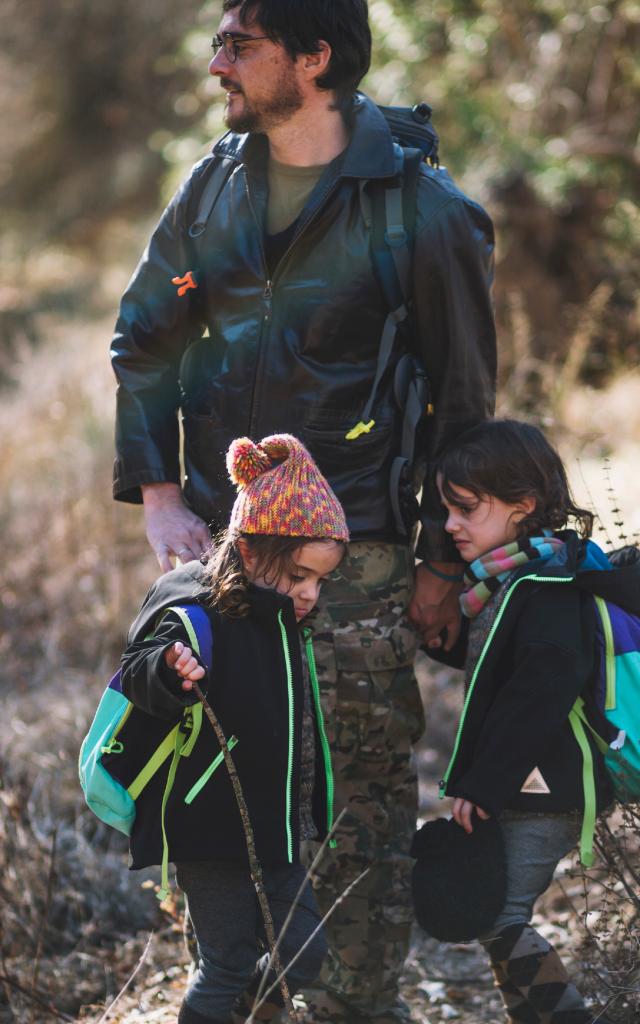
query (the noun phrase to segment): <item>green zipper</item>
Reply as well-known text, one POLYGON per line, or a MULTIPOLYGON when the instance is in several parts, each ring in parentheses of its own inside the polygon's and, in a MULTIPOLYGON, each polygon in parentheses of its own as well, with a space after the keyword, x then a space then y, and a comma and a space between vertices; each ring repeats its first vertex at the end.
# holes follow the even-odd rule
MULTIPOLYGON (((207 769, 191 788, 183 800, 186 804, 190 805, 206 784, 217 769, 222 763, 224 759, 224 752, 220 751, 219 753, 207 769)), ((227 744, 229 751, 233 750, 238 742, 236 736, 231 736, 227 744)))
POLYGON ((101 754, 119 754, 124 752, 124 746, 121 741, 117 741, 117 737, 124 726, 133 710, 134 705, 130 702, 122 717, 106 745, 101 748, 101 754))
MULTIPOLYGON (((333 810, 335 786, 331 758, 330 747, 326 733, 321 703, 315 656, 312 639, 312 630, 304 629, 305 645, 316 711, 316 716, 324 761, 325 768, 327 795, 327 832, 331 833, 333 825, 333 810)), ((334 848, 338 845, 335 839, 331 839, 329 843, 330 848, 334 848)))
POLYGON ((612 625, 606 602, 603 598, 596 596, 594 600, 601 620, 605 642, 605 678, 606 682, 605 705, 605 711, 616 710, 616 679, 615 656, 615 648, 612 625))
POLYGON ((280 628, 287 675, 288 701, 288 723, 289 727, 286 795, 286 826, 288 861, 293 864, 293 839, 291 825, 291 806, 292 802, 291 795, 293 773, 294 735, 294 704, 293 681, 290 654, 287 633, 282 619, 283 611, 281 608, 278 613, 278 620, 280 628))
POLYGON ((506 595, 483 647, 468 688, 455 740, 453 752, 446 771, 439 785, 439 796, 442 800, 446 795, 446 789, 458 752, 465 721, 477 678, 487 653, 512 595, 519 584, 525 581, 532 581, 546 583, 570 583, 574 580, 573 576, 567 578, 553 577, 543 577, 533 574, 518 578, 513 584, 506 595))

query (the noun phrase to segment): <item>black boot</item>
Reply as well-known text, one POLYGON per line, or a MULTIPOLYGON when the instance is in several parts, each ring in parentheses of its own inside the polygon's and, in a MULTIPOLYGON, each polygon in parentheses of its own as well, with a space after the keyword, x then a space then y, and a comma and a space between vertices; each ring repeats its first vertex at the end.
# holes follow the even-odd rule
MULTIPOLYGON (((258 968, 242 996, 237 999, 232 1012, 232 1024, 244 1024, 251 1014, 258 991, 263 978, 263 972, 258 968)), ((256 1024, 266 1024, 275 1020, 279 1015, 284 1006, 284 1000, 280 989, 276 988, 265 1000, 255 1014, 256 1024)), ((270 980, 274 980, 276 975, 270 974, 270 980)), ((270 985, 264 985, 265 989, 270 985)))
POLYGON ((180 1008, 177 1024, 228 1024, 228 1022, 204 1016, 190 1007, 186 1002, 183 1002, 180 1008))

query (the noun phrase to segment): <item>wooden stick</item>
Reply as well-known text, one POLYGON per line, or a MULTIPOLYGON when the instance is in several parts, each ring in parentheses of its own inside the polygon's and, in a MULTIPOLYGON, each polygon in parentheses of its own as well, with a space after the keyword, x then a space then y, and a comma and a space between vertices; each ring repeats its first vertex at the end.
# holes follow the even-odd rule
MULTIPOLYGON (((349 896, 351 892, 369 873, 371 869, 368 866, 364 871, 355 878, 341 894, 327 912, 313 931, 288 964, 286 970, 289 970, 296 962, 318 933, 323 929, 326 922, 340 904, 349 896)), ((255 1003, 246 1024, 254 1024, 255 1020, 254 1015, 264 1003, 270 994, 282 980, 282 975, 281 973, 263 995, 260 1001, 255 1003)))
POLYGON ((200 702, 214 730, 222 751, 240 813, 247 846, 251 878, 253 882, 262 914, 270 953, 275 972, 280 975, 279 984, 289 1019, 297 1023, 298 1019, 276 947, 275 929, 263 882, 262 869, 257 857, 253 830, 239 777, 223 731, 216 716, 198 684, 193 682, 193 692, 200 702))
MULTIPOLYGON (((282 926, 275 945, 274 952, 278 951, 305 889, 324 854, 326 848, 346 813, 346 808, 343 808, 332 825, 331 829, 327 834, 306 873, 282 926)), ((265 1000, 263 996, 266 988, 271 967, 271 955, 270 953, 267 966, 263 972, 255 998, 252 1013, 245 1024, 250 1024, 253 1020, 253 1014, 261 1007, 265 1000)), ((277 980, 270 988, 269 993, 277 986, 277 980)), ((289 970, 291 963, 286 969, 289 970)))

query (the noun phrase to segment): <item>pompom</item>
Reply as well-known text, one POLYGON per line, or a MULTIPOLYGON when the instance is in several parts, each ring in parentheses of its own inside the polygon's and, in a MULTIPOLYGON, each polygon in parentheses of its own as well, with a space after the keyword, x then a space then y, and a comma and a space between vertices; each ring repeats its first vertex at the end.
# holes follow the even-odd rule
POLYGON ((272 459, 278 461, 284 460, 293 454, 300 450, 306 452, 297 438, 287 434, 276 434, 263 439, 260 443, 260 448, 272 459))
POLYGON ((241 438, 232 442, 227 453, 226 459, 228 472, 231 480, 238 489, 245 487, 252 481, 272 467, 272 463, 268 455, 248 438, 241 438))

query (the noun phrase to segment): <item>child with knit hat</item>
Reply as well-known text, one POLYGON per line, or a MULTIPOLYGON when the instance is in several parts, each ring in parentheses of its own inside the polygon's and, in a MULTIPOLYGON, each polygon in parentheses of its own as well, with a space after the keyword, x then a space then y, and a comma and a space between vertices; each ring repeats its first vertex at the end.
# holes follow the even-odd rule
MULTIPOLYGON (((305 879, 298 852, 301 839, 324 838, 331 827, 333 783, 329 750, 322 720, 310 632, 303 623, 317 602, 322 580, 338 567, 349 536, 342 507, 303 445, 291 435, 275 435, 255 444, 245 437, 232 443, 227 455, 227 467, 238 492, 227 531, 213 546, 207 558, 177 567, 154 584, 131 630, 122 662, 122 688, 129 700, 151 716, 179 721, 185 706, 194 703, 193 682, 205 692, 227 738, 246 802, 277 936, 305 879), (212 664, 207 666, 193 649, 181 615, 170 609, 181 603, 199 604, 207 611, 213 638, 212 664)), ((265 963, 261 916, 250 872, 241 818, 226 767, 211 768, 221 752, 214 732, 204 723, 188 757, 181 758, 163 815, 170 859, 175 863, 178 883, 185 892, 198 946, 198 962, 180 1011, 178 1024, 238 1024, 249 1017, 265 963)), ((131 837, 131 867, 139 868, 161 863, 163 839, 160 806, 166 780, 159 771, 136 802, 136 818, 131 837)), ((305 944, 320 921, 314 898, 307 882, 278 950, 285 969, 305 944)), ((318 973, 326 948, 320 931, 286 973, 291 992, 310 983, 318 973)), ((278 1015, 283 1002, 277 987, 255 1014, 259 1022, 278 1015)))

